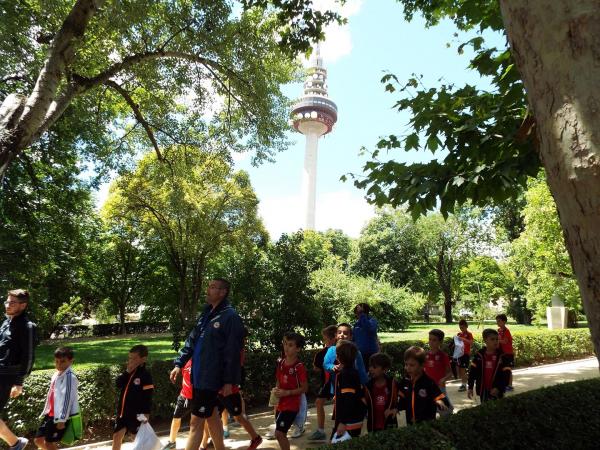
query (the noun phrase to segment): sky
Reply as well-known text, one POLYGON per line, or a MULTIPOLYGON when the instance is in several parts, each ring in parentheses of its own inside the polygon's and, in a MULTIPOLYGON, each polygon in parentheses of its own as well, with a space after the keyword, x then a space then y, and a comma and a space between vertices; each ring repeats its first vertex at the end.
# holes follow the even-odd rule
MULTIPOLYGON (((347 0, 344 6, 335 8, 349 21, 345 26, 329 26, 326 31, 326 40, 321 45, 321 51, 328 74, 329 96, 338 106, 338 121, 331 133, 320 139, 317 174, 316 230, 340 229, 352 237, 358 237, 362 228, 375 213, 374 208, 364 198, 364 192, 354 187, 352 180, 341 181, 340 176, 350 173, 360 176, 367 156, 359 156, 362 146, 372 151, 380 138, 389 134, 406 135, 409 115, 392 110, 393 104, 400 98, 398 93, 388 94, 379 80, 387 72, 394 73, 401 82, 415 74, 422 74, 425 85, 431 88, 443 83, 489 85, 473 71, 467 70, 469 55, 467 50, 462 56, 457 53, 457 45, 465 40, 465 33, 460 35, 460 43, 453 34, 458 31, 450 21, 427 30, 422 19, 416 16, 410 24, 403 19, 402 7, 396 0, 347 0)), ((253 167, 247 154, 234 156, 236 168, 248 171, 259 200, 259 213, 272 239, 276 240, 283 233, 296 231, 304 226, 304 208, 300 193, 304 154, 304 137, 290 128, 289 135, 293 143, 287 150, 276 155, 276 162, 253 167)), ((431 159, 431 154, 395 150, 389 157, 406 162, 431 159)), ((303 91, 302 83, 283 86, 284 93, 292 99, 300 97, 303 91)), ((318 9, 335 7, 333 0, 314 0, 314 4, 318 9)), ((105 184, 97 196, 99 204, 105 199, 107 189, 105 184)), ((503 38, 496 37, 501 45, 503 38)))

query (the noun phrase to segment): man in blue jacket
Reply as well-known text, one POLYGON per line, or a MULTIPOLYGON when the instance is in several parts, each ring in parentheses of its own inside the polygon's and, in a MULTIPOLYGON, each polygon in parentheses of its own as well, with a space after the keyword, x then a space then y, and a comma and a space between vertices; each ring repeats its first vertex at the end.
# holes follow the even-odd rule
POLYGON ((187 339, 175 362, 175 366, 170 375, 171 381, 174 383, 183 366, 193 357, 191 378, 193 387, 192 416, 186 450, 197 450, 201 442, 205 419, 208 424, 215 449, 220 450, 224 448, 221 423, 216 406, 220 390, 224 398, 231 394, 233 385, 239 385, 241 376, 241 351, 244 332, 242 320, 228 301, 230 283, 223 279, 214 279, 208 284, 207 303, 196 325, 187 339))
POLYGON ((353 327, 352 334, 354 342, 357 346, 362 355, 365 367, 368 367, 370 356, 375 353, 379 352, 379 344, 377 334, 378 322, 369 315, 370 309, 369 305, 366 303, 361 303, 355 306, 354 312, 357 319, 353 327))

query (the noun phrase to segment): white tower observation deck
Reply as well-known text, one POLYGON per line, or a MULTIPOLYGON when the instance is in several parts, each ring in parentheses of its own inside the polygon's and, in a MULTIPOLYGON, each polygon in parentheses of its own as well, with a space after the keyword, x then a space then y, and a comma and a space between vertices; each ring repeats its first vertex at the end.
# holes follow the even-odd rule
POLYGON ((318 44, 315 51, 311 57, 304 86, 304 96, 294 104, 291 114, 292 122, 295 129, 306 137, 304 167, 302 181, 302 195, 305 206, 305 229, 315 230, 316 186, 318 143, 320 137, 330 132, 337 120, 337 105, 328 98, 327 85, 327 72, 324 67, 318 44))

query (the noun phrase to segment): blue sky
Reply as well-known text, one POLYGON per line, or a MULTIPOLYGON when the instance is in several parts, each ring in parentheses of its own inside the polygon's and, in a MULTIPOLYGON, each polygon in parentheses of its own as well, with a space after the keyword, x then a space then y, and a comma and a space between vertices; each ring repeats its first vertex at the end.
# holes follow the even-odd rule
MULTIPOLYGON (((361 146, 372 150, 380 137, 392 133, 401 135, 406 133, 409 116, 391 109, 399 94, 386 93, 380 80, 386 71, 396 74, 401 81, 407 79, 414 73, 423 74, 425 86, 437 86, 441 77, 445 83, 488 85, 476 73, 466 69, 470 54, 457 55, 456 27, 449 21, 427 30, 422 19, 416 18, 410 23, 403 20, 401 4, 391 0, 349 0, 341 12, 348 17, 348 26, 330 28, 321 50, 328 73, 329 96, 338 106, 338 122, 332 132, 320 140, 317 182, 316 229, 339 228, 352 236, 358 236, 362 227, 374 213, 373 209, 364 199, 363 191, 356 189, 351 181, 342 182, 339 177, 346 173, 360 174, 365 160, 359 153, 361 146)), ((290 135, 294 143, 287 151, 277 155, 275 163, 266 163, 256 168, 251 166, 248 159, 238 158, 237 167, 248 171, 260 201, 260 213, 273 239, 277 239, 282 232, 293 232, 303 226, 303 204, 300 198, 301 180, 304 152, 304 137, 290 130, 290 135)), ((413 161, 431 158, 431 154, 397 151, 390 155, 396 160, 413 161)), ((302 95, 302 84, 285 86, 285 93, 292 98, 302 95)), ((322 4, 332 4, 327 0, 322 0, 322 4)), ((501 46, 502 37, 496 38, 501 46)))
MULTIPOLYGON (((472 84, 487 88, 488 83, 467 67, 470 57, 469 52, 458 56, 457 45, 469 38, 464 32, 455 38, 456 28, 449 20, 429 29, 425 28, 423 20, 418 16, 410 24, 403 19, 401 4, 394 0, 348 0, 338 11, 349 20, 347 26, 329 26, 321 50, 328 73, 329 96, 338 106, 338 121, 333 131, 320 140, 317 180, 316 229, 339 228, 354 238, 358 236, 362 227, 374 214, 374 208, 364 200, 364 192, 355 188, 351 180, 345 182, 339 181, 342 175, 352 173, 360 175, 366 158, 358 155, 362 146, 372 150, 380 137, 390 134, 403 135, 407 133, 408 115, 391 109, 401 94, 385 92, 380 80, 386 72, 394 73, 400 81, 407 80, 414 73, 423 75, 424 84, 429 88, 443 83, 472 84)), ((236 155, 236 167, 248 171, 260 201, 259 212, 272 239, 276 239, 284 232, 293 232, 304 226, 303 202, 300 197, 304 149, 304 137, 290 129, 289 134, 294 144, 286 151, 278 154, 275 162, 252 167, 248 155, 236 155)), ((397 150, 388 156, 406 162, 430 159, 430 154, 397 150)), ((284 86, 284 93, 294 100, 302 95, 302 83, 284 86)), ((334 0, 312 0, 315 6, 322 9, 335 7, 334 0)), ((98 204, 103 203, 109 187, 106 183, 97 195, 98 204)), ((503 36, 492 36, 501 47, 504 41, 503 36)))

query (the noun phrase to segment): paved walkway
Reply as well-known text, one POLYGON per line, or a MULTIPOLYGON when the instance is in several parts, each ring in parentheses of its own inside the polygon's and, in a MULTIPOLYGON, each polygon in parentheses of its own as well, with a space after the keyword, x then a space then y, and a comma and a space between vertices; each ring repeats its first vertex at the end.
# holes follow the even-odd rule
MULTIPOLYGON (((597 377, 599 376, 598 360, 594 358, 586 359, 534 367, 525 369, 518 369, 513 372, 513 384, 516 391, 510 395, 559 383, 597 377)), ((316 412, 314 407, 309 409, 306 427, 306 433, 298 439, 290 439, 292 450, 314 447, 321 443, 308 441, 307 436, 314 430, 316 422, 316 412)), ((469 400, 465 393, 456 392, 460 383, 453 381, 448 384, 448 394, 455 407, 456 411, 477 405, 476 400, 469 400)), ((249 442, 247 435, 240 427, 230 427, 231 437, 225 440, 226 448, 231 449, 245 449, 249 442)), ((263 413, 251 415, 250 419, 259 433, 264 436, 273 421, 273 413, 263 413)), ((81 447, 74 447, 73 450, 91 448, 95 450, 105 450, 110 449, 110 441, 81 447)), ((265 439, 259 449, 279 449, 277 442, 273 440, 269 441, 265 439)), ((331 405, 327 405, 326 410, 326 430, 332 430, 333 424, 330 419, 331 413, 331 405)), ((177 440, 177 449, 185 448, 187 433, 180 433, 177 440)), ((400 413, 399 417, 401 425, 406 424, 404 413, 400 413)), ((122 446, 123 450, 131 450, 133 444, 127 443, 122 446)), ((161 435, 161 440, 166 443, 167 435, 161 435)), ((363 427, 363 432, 367 431, 363 427)))

